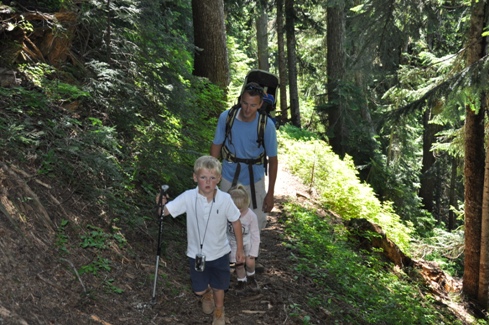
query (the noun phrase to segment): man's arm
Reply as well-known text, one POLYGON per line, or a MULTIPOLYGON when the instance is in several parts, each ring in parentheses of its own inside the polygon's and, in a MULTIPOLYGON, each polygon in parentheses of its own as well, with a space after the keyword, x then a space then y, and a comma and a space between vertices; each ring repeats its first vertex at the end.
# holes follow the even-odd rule
POLYGON ((221 152, 222 144, 218 145, 213 143, 211 146, 210 151, 210 155, 218 159, 220 158, 221 152))
POLYGON ((274 205, 274 191, 276 180, 278 169, 278 159, 275 155, 275 157, 269 157, 268 166, 268 190, 263 203, 263 211, 268 213, 269 212, 273 209, 274 205))

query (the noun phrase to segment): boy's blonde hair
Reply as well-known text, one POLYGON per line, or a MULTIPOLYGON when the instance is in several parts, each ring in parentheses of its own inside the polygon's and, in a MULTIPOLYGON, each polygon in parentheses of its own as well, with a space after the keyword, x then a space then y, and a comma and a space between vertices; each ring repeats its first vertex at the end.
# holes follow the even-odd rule
POLYGON ((231 196, 236 206, 239 210, 241 210, 249 206, 250 202, 250 198, 244 186, 240 184, 235 185, 237 186, 231 188, 228 192, 231 196))
POLYGON ((222 167, 221 163, 217 158, 210 156, 201 156, 195 161, 194 166, 194 173, 197 174, 200 170, 205 169, 207 169, 213 171, 218 175, 220 176, 222 172, 222 167))

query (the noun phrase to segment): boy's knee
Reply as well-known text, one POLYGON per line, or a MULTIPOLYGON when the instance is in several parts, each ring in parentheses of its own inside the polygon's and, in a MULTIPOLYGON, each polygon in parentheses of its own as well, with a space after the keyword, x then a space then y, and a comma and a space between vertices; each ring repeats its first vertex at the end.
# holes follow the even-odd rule
POLYGON ((200 298, 205 294, 213 289, 209 288, 208 289, 201 291, 193 291, 194 295, 200 298))

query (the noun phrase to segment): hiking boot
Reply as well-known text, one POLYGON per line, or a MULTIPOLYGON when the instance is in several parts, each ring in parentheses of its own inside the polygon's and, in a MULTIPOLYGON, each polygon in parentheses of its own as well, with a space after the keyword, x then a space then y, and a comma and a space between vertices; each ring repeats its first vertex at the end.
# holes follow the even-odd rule
POLYGON ((203 312, 206 314, 211 314, 214 310, 215 305, 214 302, 213 293, 212 289, 208 289, 204 294, 201 299, 202 307, 203 312))
POLYGON ((218 307, 220 308, 215 308, 214 312, 212 325, 225 325, 225 318, 224 307, 218 307))
POLYGON ((252 276, 248 276, 247 279, 247 286, 251 291, 255 292, 259 292, 260 290, 259 286, 256 280, 254 275, 252 276))
POLYGON ((243 295, 246 291, 246 286, 247 282, 245 281, 238 281, 236 286, 235 289, 235 294, 238 295, 243 295))

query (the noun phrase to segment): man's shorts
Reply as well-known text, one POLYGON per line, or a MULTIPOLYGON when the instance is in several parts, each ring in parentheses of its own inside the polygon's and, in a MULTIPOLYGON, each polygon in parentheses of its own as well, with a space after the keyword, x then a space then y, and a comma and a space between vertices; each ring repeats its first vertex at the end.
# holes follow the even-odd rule
MULTIPOLYGON (((266 227, 267 223, 267 214, 263 210, 263 202, 267 193, 266 194, 265 187, 265 182, 263 177, 261 180, 255 183, 255 188, 257 207, 256 209, 253 209, 252 204, 251 193, 251 189, 249 185, 243 185, 250 196, 250 208, 254 211, 257 216, 259 229, 261 230, 266 227)), ((228 181, 223 178, 219 186, 220 190, 227 192, 231 188, 232 182, 228 181)))

